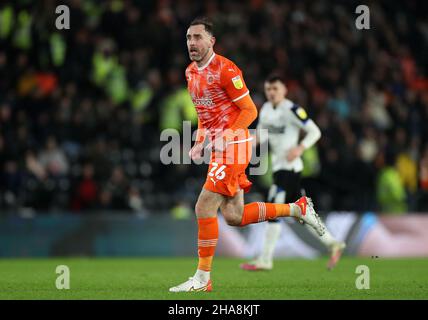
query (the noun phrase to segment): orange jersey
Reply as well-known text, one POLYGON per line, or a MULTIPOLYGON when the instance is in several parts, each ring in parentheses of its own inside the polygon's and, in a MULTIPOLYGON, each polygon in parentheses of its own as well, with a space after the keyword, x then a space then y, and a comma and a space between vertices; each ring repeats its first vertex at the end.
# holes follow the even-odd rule
POLYGON ((226 130, 234 123, 241 110, 233 103, 249 94, 249 91, 244 81, 241 70, 231 61, 224 57, 214 53, 205 66, 199 67, 193 61, 187 68, 185 73, 188 84, 188 90, 197 111, 200 120, 203 127, 213 135, 215 130, 226 130))

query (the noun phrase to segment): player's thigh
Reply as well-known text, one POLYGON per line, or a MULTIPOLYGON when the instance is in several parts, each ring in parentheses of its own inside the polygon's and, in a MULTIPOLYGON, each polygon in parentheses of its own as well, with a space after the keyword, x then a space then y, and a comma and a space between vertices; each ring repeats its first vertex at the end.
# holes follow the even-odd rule
POLYGON ((224 196, 220 194, 213 192, 203 188, 199 196, 195 206, 195 212, 198 218, 203 218, 212 217, 216 216, 218 209, 223 201, 224 200, 224 196))
POLYGON ((224 217, 228 224, 233 225, 239 225, 242 220, 243 209, 244 205, 244 192, 241 188, 233 197, 225 197, 223 201, 220 206, 220 209, 224 217))

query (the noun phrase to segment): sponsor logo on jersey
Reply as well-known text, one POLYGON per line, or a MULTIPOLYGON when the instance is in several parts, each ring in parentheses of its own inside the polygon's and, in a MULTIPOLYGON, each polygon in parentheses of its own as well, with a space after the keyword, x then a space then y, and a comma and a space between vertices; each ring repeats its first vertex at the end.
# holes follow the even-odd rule
POLYGON ((233 78, 232 77, 232 82, 235 88, 238 89, 242 89, 243 87, 243 83, 241 78, 239 75, 237 76, 233 78))
POLYGON ((269 134, 283 134, 285 131, 285 126, 280 126, 268 125, 267 127, 269 134))
POLYGON ((192 96, 192 101, 195 106, 213 106, 215 105, 211 98, 193 98, 192 96))

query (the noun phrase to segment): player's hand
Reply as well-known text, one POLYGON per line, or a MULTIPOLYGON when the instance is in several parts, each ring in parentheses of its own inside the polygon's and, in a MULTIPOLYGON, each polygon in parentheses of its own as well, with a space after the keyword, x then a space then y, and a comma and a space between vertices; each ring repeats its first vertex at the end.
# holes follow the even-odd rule
POLYGON ((222 152, 226 150, 229 140, 230 142, 230 137, 225 135, 220 135, 222 136, 217 137, 214 141, 210 142, 206 147, 207 150, 210 150, 215 149, 212 151, 218 152, 222 152))
POLYGON ((189 152, 189 157, 193 160, 195 161, 200 159, 202 156, 202 152, 204 148, 203 145, 203 143, 199 142, 200 143, 195 143, 194 145, 189 152))
POLYGON ((286 159, 290 162, 291 162, 302 155, 304 151, 304 147, 302 145, 298 145, 298 146, 291 148, 287 154, 286 159))
POLYGON ((216 152, 223 152, 226 148, 227 144, 222 137, 220 137, 209 143, 206 147, 207 150, 212 150, 216 152))

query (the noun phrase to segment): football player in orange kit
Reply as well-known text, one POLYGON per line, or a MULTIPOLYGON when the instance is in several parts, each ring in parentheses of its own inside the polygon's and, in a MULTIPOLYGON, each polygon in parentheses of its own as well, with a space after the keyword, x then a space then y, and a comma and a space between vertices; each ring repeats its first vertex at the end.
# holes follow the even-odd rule
POLYGON ((243 226, 281 217, 294 217, 302 220, 312 226, 321 236, 325 231, 308 197, 302 197, 294 203, 284 204, 257 202, 244 205, 243 193, 249 191, 251 183, 247 178, 245 171, 250 160, 252 147, 248 127, 257 117, 257 109, 251 98, 240 69, 231 61, 213 52, 215 41, 212 22, 205 18, 199 18, 192 21, 187 31, 187 47, 191 63, 187 68, 185 73, 188 84, 188 89, 198 114, 198 130, 195 143, 188 155, 194 160, 201 159, 204 148, 204 141, 207 136, 210 140, 209 147, 212 151, 211 158, 205 183, 196 203, 195 210, 198 222, 198 251, 199 261, 196 273, 183 283, 171 288, 171 292, 212 291, 212 283, 210 277, 211 266, 218 238, 217 212, 219 207, 228 225, 243 226))

